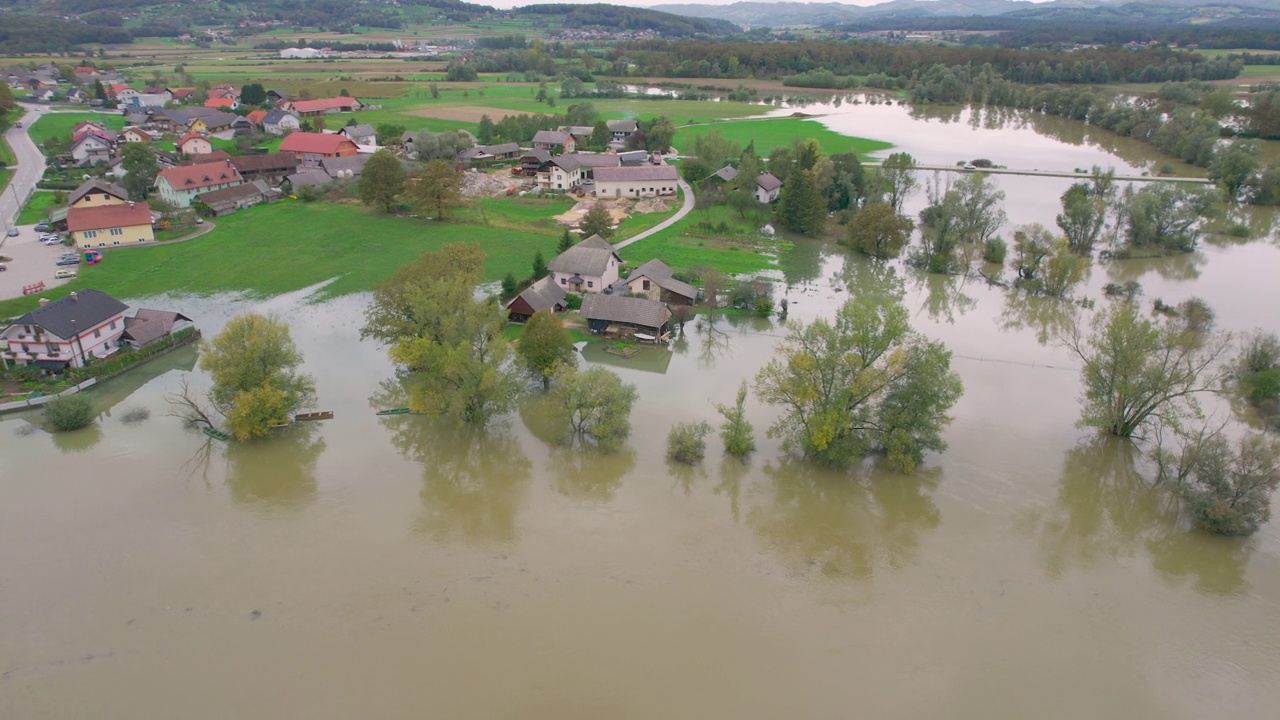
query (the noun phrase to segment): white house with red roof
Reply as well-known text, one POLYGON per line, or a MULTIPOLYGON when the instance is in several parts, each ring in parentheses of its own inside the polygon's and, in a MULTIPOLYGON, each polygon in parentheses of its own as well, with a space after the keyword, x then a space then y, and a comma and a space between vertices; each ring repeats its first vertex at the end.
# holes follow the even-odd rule
POLYGON ((292 152, 298 160, 299 168, 319 168, 323 159, 353 156, 358 153, 358 145, 343 135, 334 134, 303 132, 294 132, 286 135, 279 148, 283 152, 292 152))
POLYGON ((188 132, 179 140, 176 146, 179 152, 188 156, 208 154, 212 152, 212 147, 210 142, 206 137, 194 132, 188 132))
POLYGON ((170 168, 163 170, 157 175, 156 186, 161 198, 180 207, 189 207, 195 196, 202 193, 240 185, 244 182, 238 170, 229 160, 224 162, 204 163, 170 168))
POLYGON ((125 84, 116 83, 111 85, 107 89, 107 95, 122 104, 131 104, 134 99, 138 97, 139 91, 125 84))

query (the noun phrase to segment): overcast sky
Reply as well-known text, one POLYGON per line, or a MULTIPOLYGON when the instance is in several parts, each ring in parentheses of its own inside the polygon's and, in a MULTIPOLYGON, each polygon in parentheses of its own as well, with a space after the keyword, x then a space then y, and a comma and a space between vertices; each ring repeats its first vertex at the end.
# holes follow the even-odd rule
MULTIPOLYGON (((611 2, 607 4, 634 6, 642 7, 665 4, 693 4, 728 5, 742 0, 625 0, 621 2, 611 2)), ((599 3, 603 0, 495 0, 488 2, 484 0, 470 0, 477 3, 489 5, 494 7, 505 8, 550 2, 599 3)), ((888 0, 844 0, 841 4, 865 6, 879 4, 888 0)), ((830 0, 776 0, 794 2, 830 2, 830 0)), ((775 0, 756 0, 762 2, 771 2, 775 0)), ((1041 2, 1046 0, 1028 0, 1032 2, 1041 2)))

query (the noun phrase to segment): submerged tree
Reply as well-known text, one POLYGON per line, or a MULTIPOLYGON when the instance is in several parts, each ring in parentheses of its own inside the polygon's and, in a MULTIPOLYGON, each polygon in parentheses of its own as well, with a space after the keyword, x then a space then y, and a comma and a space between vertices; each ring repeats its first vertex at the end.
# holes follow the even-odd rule
POLYGON ((1172 450, 1160 443, 1152 453, 1157 469, 1157 481, 1169 485, 1180 496, 1198 526, 1209 532, 1225 535, 1250 535, 1271 518, 1271 495, 1280 485, 1280 442, 1258 434, 1246 434, 1234 446, 1223 434, 1223 426, 1214 429, 1204 428, 1194 433, 1177 433, 1177 450, 1172 450))
POLYGON ((886 259, 897 257, 910 238, 914 225, 911 219, 898 213, 892 206, 886 203, 870 203, 857 212, 848 224, 847 242, 856 251, 877 259, 886 259))
POLYGON ((204 344, 199 366, 210 373, 214 384, 208 396, 214 408, 226 418, 226 431, 240 441, 265 436, 272 427, 288 423, 292 413, 315 402, 314 379, 297 371, 303 360, 290 335, 287 325, 274 317, 245 313, 232 318, 213 340, 204 344))
POLYGON ((750 422, 745 419, 745 404, 748 391, 747 383, 744 379, 739 388, 734 406, 717 405, 717 410, 724 418, 721 428, 720 434, 726 453, 736 457, 745 457, 755 451, 754 430, 750 422))
POLYGON ((669 432, 667 440, 667 458, 673 461, 693 465, 699 463, 705 456, 706 445, 705 438, 712 430, 711 426, 705 421, 699 422, 681 422, 673 426, 669 432))
POLYGON ((635 386, 623 382, 617 374, 603 367, 592 367, 581 372, 572 367, 562 367, 555 377, 555 385, 547 395, 551 422, 557 427, 555 433, 560 441, 566 443, 590 440, 602 451, 616 451, 630 431, 630 414, 638 395, 635 386))
POLYGON ((919 187, 919 181, 916 175, 916 162, 913 156, 906 152, 892 153, 881 165, 879 175, 882 181, 886 202, 894 208, 895 212, 901 213, 905 200, 917 191, 919 187))
POLYGON ((1200 237, 1204 221, 1214 203, 1213 193, 1207 189, 1191 189, 1168 183, 1150 183, 1139 191, 1126 190, 1122 202, 1122 215, 1125 240, 1130 248, 1158 248, 1170 251, 1189 252, 1194 249, 1200 237))
POLYGON ((1176 424, 1180 419, 1200 414, 1195 395, 1218 386, 1222 373, 1215 365, 1228 346, 1227 336, 1205 337, 1173 319, 1160 323, 1139 316, 1136 303, 1119 302, 1096 314, 1088 335, 1077 323, 1063 337, 1063 344, 1081 360, 1085 402, 1080 423, 1122 437, 1131 437, 1151 421, 1158 420, 1176 424))
POLYGON ((526 321, 522 334, 517 342, 516 351, 525 370, 532 377, 542 383, 544 390, 549 388, 552 377, 563 367, 572 367, 576 363, 572 339, 559 318, 549 310, 539 310, 526 321))
POLYGON ((947 413, 963 392, 959 376, 950 370, 950 351, 940 343, 929 341, 911 330, 906 309, 899 303, 883 305, 868 298, 851 299, 838 311, 834 325, 821 318, 807 325, 797 325, 779 346, 779 355, 756 376, 756 389, 763 401, 783 407, 784 415, 768 430, 771 437, 784 437, 784 446, 831 466, 843 467, 872 452, 883 454, 894 468, 908 473, 922 461, 925 451, 942 451, 946 446, 940 433, 949 421, 947 413))
POLYGON ((424 252, 375 289, 373 302, 366 310, 366 323, 360 334, 390 345, 390 355, 397 365, 412 373, 409 383, 409 406, 418 411, 445 415, 462 422, 480 425, 513 408, 521 387, 510 371, 513 349, 503 333, 507 319, 500 305, 490 298, 474 298, 474 287, 483 280, 483 253, 476 244, 449 244, 434 252, 424 252))
POLYGON ((1056 216, 1057 225, 1063 232, 1071 250, 1080 255, 1089 256, 1105 228, 1109 209, 1109 198, 1099 196, 1088 183, 1075 183, 1061 196, 1062 212, 1056 216))

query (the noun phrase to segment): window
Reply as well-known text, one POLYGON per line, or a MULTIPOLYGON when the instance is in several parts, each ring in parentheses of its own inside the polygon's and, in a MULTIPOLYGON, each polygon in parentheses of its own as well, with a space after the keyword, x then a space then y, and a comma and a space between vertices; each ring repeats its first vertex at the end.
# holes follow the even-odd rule
POLYGON ((30 352, 28 344, 24 343, 21 344, 22 352, 24 353, 28 353, 30 352))
POLYGON ((113 236, 118 236, 123 235, 123 228, 111 228, 108 233, 113 236))
POLYGON ((100 330, 96 328, 93 332, 93 336, 95 339, 100 337, 100 330))
POLYGON ((110 195, 106 193, 104 193, 103 196, 103 200, 105 201, 110 199, 110 195))
POLYGON ((54 343, 47 343, 46 348, 46 354, 52 356, 56 356, 60 354, 60 350, 58 344, 54 343))
POLYGON ((560 281, 562 285, 567 285, 567 279, 565 278, 561 278, 560 281))
POLYGON ((94 230, 87 230, 82 232, 82 237, 85 239, 91 239, 97 237, 97 232, 94 230))
POLYGON ((114 330, 116 327, 116 321, 112 320, 109 325, 109 330, 114 330))
POLYGON ((592 288, 594 285, 593 286, 593 281, 587 281, 587 286, 588 288, 592 288))
POLYGON ((650 280, 646 279, 644 280, 643 281, 643 289, 646 291, 650 290, 651 286, 651 284, 650 280))

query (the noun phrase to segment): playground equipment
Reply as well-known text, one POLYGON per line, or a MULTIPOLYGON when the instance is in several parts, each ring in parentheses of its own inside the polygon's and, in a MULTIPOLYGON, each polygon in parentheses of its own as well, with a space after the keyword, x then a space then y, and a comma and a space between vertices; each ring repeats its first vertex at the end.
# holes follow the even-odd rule
POLYGON ((102 254, 98 251, 94 250, 84 252, 84 259, 87 264, 92 265, 101 262, 103 258, 102 254))
POLYGON ((25 295, 35 294, 43 291, 46 287, 44 282, 41 281, 35 284, 24 286, 22 290, 22 294, 25 295))

